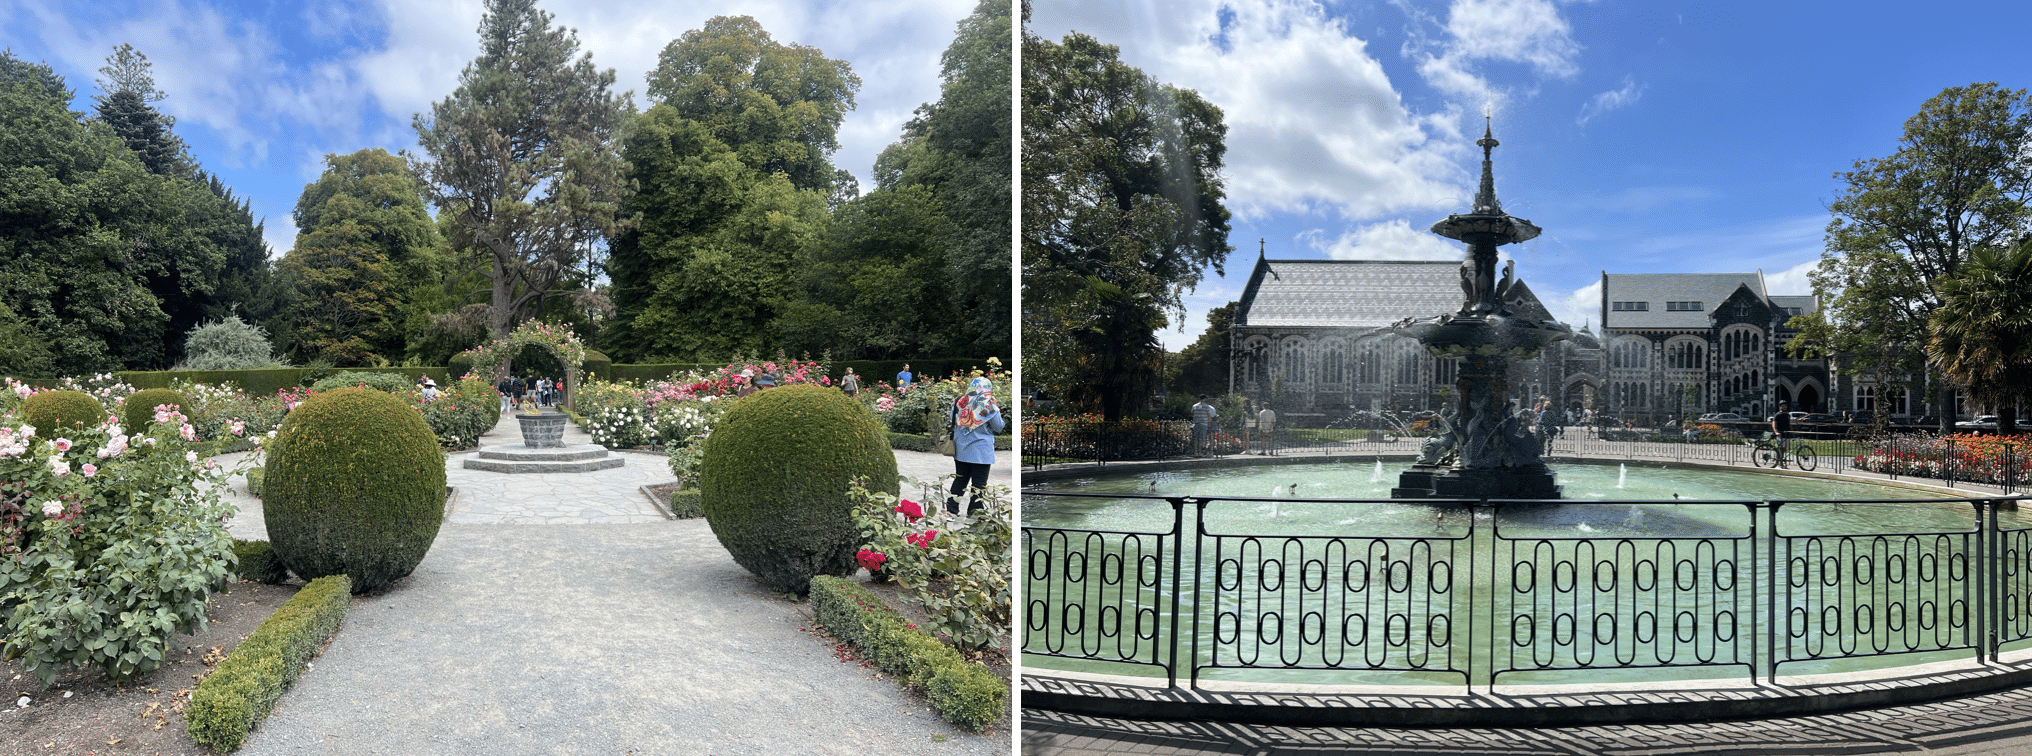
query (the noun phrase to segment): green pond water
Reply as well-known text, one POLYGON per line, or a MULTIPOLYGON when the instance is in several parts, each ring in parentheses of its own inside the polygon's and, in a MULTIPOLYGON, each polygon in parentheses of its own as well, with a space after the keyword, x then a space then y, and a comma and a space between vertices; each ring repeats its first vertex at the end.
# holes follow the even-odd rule
MULTIPOLYGON (((1027 490, 1255 498, 1247 501, 1213 501, 1205 517, 1207 553, 1187 557, 1180 632, 1197 638, 1199 663, 1235 664, 1238 657, 1316 667, 1357 666, 1364 655, 1392 666, 1448 666, 1531 670, 1504 675, 1502 682, 1658 681, 1749 675, 1744 667, 1645 668, 1662 657, 1697 656, 1769 669, 1752 658, 1771 640, 1767 592, 1772 579, 1763 565, 1788 563, 1797 587, 1829 581, 1834 590, 1795 588, 1797 638, 1779 640, 1792 653, 1839 657, 1835 649, 1901 648, 1954 641, 1937 627, 1952 609, 1955 584, 1943 579, 1958 558, 1966 564, 1967 541, 1956 536, 1976 528, 1976 514, 1967 502, 1944 501, 1919 490, 1711 468, 1559 463, 1564 502, 1477 513, 1463 506, 1433 506, 1412 501, 1327 502, 1327 498, 1385 499, 1408 464, 1371 461, 1116 474, 1049 481, 1027 490), (1649 592, 1630 589, 1669 572, 1699 573, 1700 582, 1731 586, 1731 591, 1701 590, 1670 597, 1671 608, 1649 592), (1280 591, 1256 591, 1265 564, 1323 586, 1311 599, 1280 585, 1280 591), (1719 642, 1709 635, 1716 616, 1749 618, 1763 611, 1756 638, 1719 642), (1401 576, 1413 590, 1392 594, 1362 582, 1367 592, 1346 590, 1360 575, 1401 576), (1353 613, 1376 625, 1355 642, 1325 629, 1353 613), (1581 590, 1557 594, 1531 594, 1515 590, 1567 569, 1564 586, 1581 590), (1538 666, 1599 666, 1601 657, 1625 656, 1637 663, 1610 670, 1543 670, 1538 666), (1606 642, 1574 641, 1576 623, 1603 622, 1592 637, 1613 637, 1606 642), (1210 586, 1224 568, 1239 587, 1216 599, 1210 586), (1683 612, 1693 640, 1675 641, 1671 618, 1683 612), (1617 590, 1588 593, 1588 565, 1617 590), (1306 543, 1246 536, 1335 536, 1306 543), (1774 515, 1740 501, 1784 501, 1774 515), (1341 641, 1306 647, 1296 639, 1326 637, 1341 641), (1437 597, 1418 581, 1454 587, 1437 597), (1439 645, 1416 642, 1420 636, 1452 635, 1439 645), (1648 621, 1652 644, 1635 641, 1648 621), (1194 607, 1201 609, 1201 626, 1189 628, 1194 607), (1226 633, 1210 617, 1228 614, 1226 633), (1264 641, 1264 622, 1279 623, 1264 641), (1666 649, 1637 649, 1654 644, 1663 637, 1666 649)), ((1168 502, 1144 499, 1025 496, 1022 523, 1028 528, 1167 533, 1174 517, 1168 502)), ((1150 641, 1081 637, 1112 619, 1114 628, 1169 626, 1169 600, 1149 590, 1116 588, 1112 594, 1086 581, 1093 610, 1072 635, 1053 630, 1061 647, 1088 647, 1148 661, 1150 641)), ((1206 669, 1200 679, 1349 684, 1461 684, 1459 673, 1350 669, 1206 669)), ((1933 651, 1786 662, 1780 674, 1842 672, 1970 657, 1970 651, 1933 651)), ((1177 547, 1158 564, 1151 539, 1104 535, 1087 570, 1106 570, 1104 553, 1123 555, 1112 562, 1159 568, 1168 577, 1177 547)), ((1026 653, 1024 664, 1035 668, 1162 676, 1161 669, 1026 653)), ((1043 645, 1044 635, 1026 627, 1034 606, 1017 613, 1025 649, 1043 645)), ((1188 553, 1193 545, 1194 511, 1186 507, 1183 528, 1188 553)), ((1998 525, 2027 526, 2016 510, 2004 510, 1998 525)), ((1048 593, 1034 580, 1026 585, 1026 603, 1048 593)))

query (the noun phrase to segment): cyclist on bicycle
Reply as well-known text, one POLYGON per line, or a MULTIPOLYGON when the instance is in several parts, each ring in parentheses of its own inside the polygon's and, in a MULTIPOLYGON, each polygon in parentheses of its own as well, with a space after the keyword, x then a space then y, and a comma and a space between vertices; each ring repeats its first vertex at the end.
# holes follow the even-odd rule
POLYGON ((1784 466, 1784 455, 1788 451, 1790 426, 1791 422, 1788 403, 1784 401, 1780 401, 1777 406, 1777 412, 1772 417, 1770 423, 1774 441, 1779 453, 1778 463, 1780 467, 1784 466))

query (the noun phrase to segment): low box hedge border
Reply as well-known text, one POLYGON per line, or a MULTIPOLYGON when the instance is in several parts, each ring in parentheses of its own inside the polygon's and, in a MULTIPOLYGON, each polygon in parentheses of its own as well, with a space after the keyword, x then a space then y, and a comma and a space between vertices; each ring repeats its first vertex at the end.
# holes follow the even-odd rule
POLYGON ((243 579, 278 586, 289 578, 287 569, 275 555, 270 542, 234 539, 232 549, 237 558, 236 572, 243 579))
POLYGON ((811 581, 809 597, 817 621, 836 636, 864 653, 905 685, 926 695, 944 719, 963 729, 978 733, 1008 712, 1009 684, 982 665, 966 662, 959 653, 925 631, 908 624, 881 599, 854 581, 834 576, 816 576, 811 581))
POLYGON ((312 580, 233 650, 198 686, 184 712, 189 734, 196 741, 222 752, 234 752, 244 744, 247 734, 267 716, 285 689, 297 678, 328 639, 338 631, 351 604, 351 580, 343 574, 312 580))
MULTIPOLYGON (((892 431, 885 431, 892 449, 925 452, 935 452, 935 439, 931 436, 924 434, 900 433, 892 431)), ((1013 446, 1013 435, 997 435, 995 439, 995 450, 1011 450, 1013 446)))

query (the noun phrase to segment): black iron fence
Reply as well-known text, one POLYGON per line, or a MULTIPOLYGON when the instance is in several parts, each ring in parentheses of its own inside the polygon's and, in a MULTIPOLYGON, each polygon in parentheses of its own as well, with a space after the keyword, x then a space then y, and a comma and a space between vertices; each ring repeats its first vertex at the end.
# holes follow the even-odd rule
MULTIPOLYGON (((1090 418, 1042 418, 1023 425, 1022 463, 1035 467, 1066 463, 1105 463, 1135 460, 1160 460, 1252 454, 1327 455, 1416 454, 1425 439, 1382 430, 1274 427, 1267 435, 1257 428, 1236 426, 1196 436, 1191 422, 1134 420, 1110 423, 1090 418)), ((1891 476, 1929 479, 1950 486, 1972 483, 1999 487, 2006 495, 2018 493, 2026 478, 2029 454, 2024 445, 2002 438, 1976 440, 1905 433, 1876 439, 1823 436, 1793 439, 1792 443, 1814 450, 1819 471, 1839 473, 1857 469, 1891 476)), ((1547 454, 1555 461, 1632 461, 1642 459, 1749 465, 1755 456, 1753 440, 1692 437, 1672 431, 1567 427, 1551 437, 1547 454)))
MULTIPOLYGON (((1881 657, 1944 653, 1993 663, 2004 646, 2032 639, 2032 528, 2018 517, 2019 497, 1935 501, 1562 502, 1432 502, 1433 535, 1289 534, 1227 532, 1270 499, 1024 491, 1027 506, 1067 496, 1128 500, 1123 506, 1170 507, 1170 528, 1152 533, 1024 526, 1022 648, 1025 654, 1156 667, 1173 687, 1215 670, 1292 670, 1390 676, 1474 687, 1552 681, 1607 670, 1652 670, 1763 681, 1881 657), (1541 516, 1570 508, 1653 510, 1650 526, 1619 535, 1596 535, 1541 516), (1867 508, 1894 508, 1916 526, 1897 532, 1827 526, 1867 508)), ((1403 502, 1307 499, 1308 505, 1381 506, 1403 502)))

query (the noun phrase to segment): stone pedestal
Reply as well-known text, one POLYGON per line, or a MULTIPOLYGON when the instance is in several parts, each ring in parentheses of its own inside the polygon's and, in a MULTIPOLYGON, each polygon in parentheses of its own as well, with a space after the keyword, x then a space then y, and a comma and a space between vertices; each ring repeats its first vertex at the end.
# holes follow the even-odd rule
POLYGON ((560 448, 564 446, 562 439, 565 428, 568 422, 568 417, 561 413, 545 413, 534 415, 515 413, 517 418, 525 446, 532 448, 560 448))
POLYGON ((1560 499, 1562 488, 1556 481, 1556 475, 1541 465, 1535 468, 1492 468, 1465 470, 1450 470, 1433 478, 1432 497, 1446 499, 1560 499))

